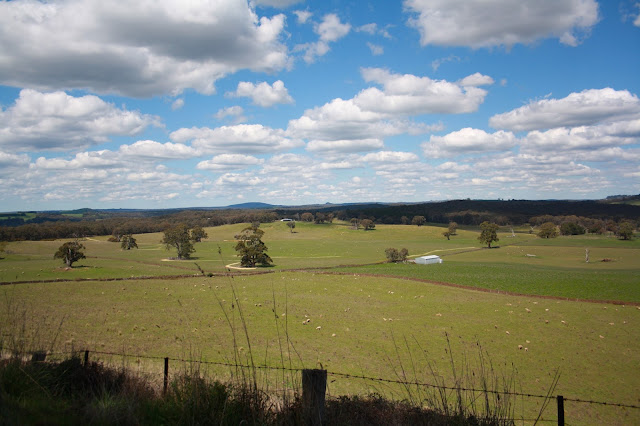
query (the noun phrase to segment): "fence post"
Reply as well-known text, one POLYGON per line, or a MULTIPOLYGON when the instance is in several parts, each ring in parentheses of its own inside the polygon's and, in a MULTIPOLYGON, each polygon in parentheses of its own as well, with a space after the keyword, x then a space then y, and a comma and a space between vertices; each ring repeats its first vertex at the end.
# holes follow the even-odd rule
POLYGON ((305 420, 305 424, 313 426, 318 426, 323 425, 325 413, 325 396, 327 380, 327 371, 318 369, 304 369, 302 372, 302 382, 303 392, 302 396, 303 412, 305 420))
POLYGON ((163 394, 165 394, 166 396, 168 385, 168 380, 169 362, 169 358, 165 356, 164 363, 164 373, 163 390, 163 394))
POLYGON ((89 350, 85 350, 84 357, 84 366, 87 367, 89 363, 89 350))
POLYGON ((557 398, 557 408, 558 426, 563 426, 565 425, 564 414, 564 399, 562 395, 558 395, 557 398))

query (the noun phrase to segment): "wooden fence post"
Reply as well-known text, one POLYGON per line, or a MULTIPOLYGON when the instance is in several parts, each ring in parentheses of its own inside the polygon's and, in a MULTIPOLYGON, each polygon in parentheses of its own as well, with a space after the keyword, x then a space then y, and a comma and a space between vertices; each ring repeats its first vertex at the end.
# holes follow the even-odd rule
POLYGON ((87 367, 89 363, 89 350, 85 350, 84 357, 84 367, 87 367))
POLYGON ((327 371, 318 369, 306 369, 302 371, 302 384, 303 390, 302 399, 305 424, 313 426, 320 426, 323 424, 325 415, 325 398, 327 379, 327 371))
POLYGON ((164 363, 164 373, 163 390, 163 394, 166 395, 168 387, 168 380, 169 362, 169 358, 165 356, 164 363))
POLYGON ((557 398, 557 408, 558 426, 563 426, 565 425, 564 414, 564 399, 562 395, 558 395, 557 398))

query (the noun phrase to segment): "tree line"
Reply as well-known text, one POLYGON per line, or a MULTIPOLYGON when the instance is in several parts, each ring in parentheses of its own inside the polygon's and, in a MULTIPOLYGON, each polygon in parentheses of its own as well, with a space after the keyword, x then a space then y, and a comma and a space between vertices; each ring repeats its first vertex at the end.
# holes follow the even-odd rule
POLYGON ((55 215, 55 221, 37 222, 28 221, 20 226, 0 226, 0 241, 43 240, 102 235, 111 235, 119 241, 120 236, 124 235, 162 232, 178 224, 184 224, 189 228, 219 226, 227 224, 244 223, 268 223, 279 219, 278 215, 274 211, 252 210, 187 210, 169 214, 144 216, 114 213, 104 217, 91 216, 73 219, 68 218, 62 219, 55 215))
POLYGON ((0 241, 35 240, 70 238, 94 235, 112 235, 116 238, 123 235, 162 232, 180 223, 192 228, 196 226, 207 227, 238 223, 268 223, 284 218, 321 224, 331 223, 335 220, 350 222, 355 229, 362 227, 366 230, 373 230, 376 224, 400 224, 421 226, 427 223, 438 223, 447 224, 453 222, 463 225, 478 226, 484 222, 494 223, 501 226, 530 224, 535 227, 547 222, 552 222, 559 226, 567 222, 575 223, 590 233, 615 232, 620 223, 629 221, 636 227, 640 216, 640 206, 592 201, 460 200, 443 202, 389 205, 385 204, 323 207, 315 209, 292 208, 267 210, 242 209, 209 209, 129 211, 81 210, 72 212, 72 217, 67 213, 38 213, 29 220, 26 215, 15 214, 7 215, 13 226, 0 226, 0 241))
POLYGON ((452 200, 450 201, 413 204, 399 204, 389 205, 383 204, 365 205, 320 207, 316 209, 275 209, 280 216, 308 213, 313 214, 321 213, 325 215, 332 214, 336 219, 348 221, 352 218, 369 219, 379 224, 410 224, 413 217, 422 215, 429 223, 443 223, 456 222, 462 225, 478 226, 485 221, 502 225, 523 225, 529 223, 531 218, 544 215, 559 216, 575 215, 594 219, 619 221, 624 220, 640 221, 640 205, 620 204, 592 200, 580 201, 552 200, 535 201, 527 200, 452 200))

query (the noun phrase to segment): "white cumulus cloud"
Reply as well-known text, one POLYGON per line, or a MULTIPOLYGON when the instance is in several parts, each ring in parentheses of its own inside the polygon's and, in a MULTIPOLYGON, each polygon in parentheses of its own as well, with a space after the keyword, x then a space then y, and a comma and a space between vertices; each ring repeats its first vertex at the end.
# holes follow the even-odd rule
POLYGON ((238 124, 247 121, 247 117, 244 114, 244 109, 240 106, 229 106, 231 107, 226 107, 219 110, 214 116, 219 120, 223 120, 227 118, 231 118, 234 124, 238 124))
POLYGON ((20 151, 55 150, 75 149, 106 142, 113 136, 132 136, 141 132, 150 125, 159 125, 159 118, 137 112, 118 108, 93 95, 74 97, 62 92, 43 93, 32 89, 23 89, 13 105, 7 109, 0 111, 0 147, 4 146, 20 151))
POLYGON ((313 15, 310 11, 306 10, 297 10, 293 12, 296 15, 298 23, 302 24, 306 23, 309 18, 313 15))
POLYGON ((604 121, 623 120, 633 118, 640 118, 640 100, 637 95, 633 94, 626 90, 615 90, 610 88, 590 89, 577 93, 572 93, 561 99, 545 99, 533 101, 526 105, 508 112, 496 115, 490 118, 489 123, 494 128, 508 129, 513 131, 534 130, 540 130, 566 126, 592 125, 604 121))
POLYGON ((195 167, 200 170, 208 170, 216 172, 236 170, 258 165, 262 164, 265 161, 252 156, 237 154, 222 154, 213 157, 211 160, 202 161, 195 167))
POLYGON ((263 82, 256 84, 249 82, 239 82, 236 91, 228 93, 228 96, 243 97, 248 97, 252 99, 253 104, 265 107, 269 107, 278 104, 289 104, 295 102, 289 94, 287 89, 281 80, 277 80, 271 85, 265 82, 263 82))
POLYGON ((253 0, 253 3, 258 6, 267 6, 277 8, 286 8, 293 5, 301 2, 305 0, 253 0))
POLYGON ((499 131, 492 133, 488 133, 480 129, 468 128, 464 128, 442 136, 431 135, 429 141, 422 144, 423 152, 427 158, 441 158, 451 155, 455 155, 496 151, 503 151, 511 149, 516 145, 517 139, 511 132, 499 131))
POLYGON ((363 90, 354 99, 354 103, 365 110, 380 113, 393 113, 409 115, 414 115, 432 113, 466 113, 476 111, 485 98, 487 91, 474 86, 481 84, 490 84, 491 78, 477 73, 462 80, 465 84, 449 82, 445 80, 433 80, 427 77, 423 77, 407 74, 394 74, 386 70, 378 68, 363 68, 362 74, 365 81, 377 83, 383 86, 383 90, 374 87, 363 90))
POLYGON ((421 45, 466 46, 476 48, 498 46, 510 47, 516 44, 529 44, 541 39, 552 37, 558 38, 562 44, 576 46, 599 20, 598 5, 595 0, 496 0, 490 1, 468 0, 404 0, 404 7, 412 15, 407 23, 419 31, 421 45))
POLYGON ((141 141, 138 141, 130 145, 121 145, 119 151, 123 155, 128 158, 135 157, 143 159, 145 158, 154 159, 187 159, 199 156, 200 154, 197 150, 189 146, 179 143, 173 143, 169 142, 165 143, 161 143, 149 140, 145 140, 141 141))
POLYGON ((383 148, 384 144, 382 140, 378 139, 354 139, 350 140, 333 140, 329 141, 317 140, 313 140, 308 143, 306 149, 311 152, 322 154, 323 153, 351 153, 371 151, 383 148))
POLYGON ((0 44, 3 48, 0 64, 0 84, 19 87, 30 87, 42 90, 75 89, 88 89, 96 93, 146 97, 165 94, 177 94, 189 88, 205 94, 214 93, 216 80, 242 69, 271 72, 282 69, 289 64, 287 48, 279 41, 286 21, 281 13, 270 18, 258 16, 246 0, 218 0, 214 2, 180 2, 168 0, 130 2, 123 0, 84 0, 45 2, 17 0, 0 3, 0 44))
POLYGON ((367 154, 362 158, 364 162, 377 163, 408 163, 420 161, 417 155, 413 153, 407 152, 381 151, 374 153, 367 154))
POLYGON ((259 124, 248 125, 242 124, 233 126, 223 126, 216 128, 183 128, 171 133, 169 138, 182 144, 190 140, 193 147, 205 153, 230 153, 249 154, 268 153, 292 149, 303 145, 302 141, 286 137, 283 130, 270 128, 259 124))
POLYGON ((25 154, 18 155, 1 151, 0 152, 0 167, 5 168, 24 166, 28 165, 31 159, 25 154))
POLYGON ((313 43, 308 43, 296 46, 295 51, 305 51, 304 60, 308 63, 314 62, 316 58, 325 55, 330 49, 329 44, 337 41, 347 35, 351 29, 351 25, 347 23, 342 23, 336 14, 328 14, 323 17, 322 22, 314 24, 314 31, 319 37, 318 41, 313 43))

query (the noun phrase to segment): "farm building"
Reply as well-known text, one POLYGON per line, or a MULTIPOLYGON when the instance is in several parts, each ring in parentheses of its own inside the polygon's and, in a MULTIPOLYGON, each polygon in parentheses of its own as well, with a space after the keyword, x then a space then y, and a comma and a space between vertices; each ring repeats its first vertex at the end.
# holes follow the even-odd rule
POLYGON ((426 256, 423 256, 419 257, 414 260, 416 264, 429 264, 442 263, 443 261, 439 256, 435 255, 430 255, 426 256))

